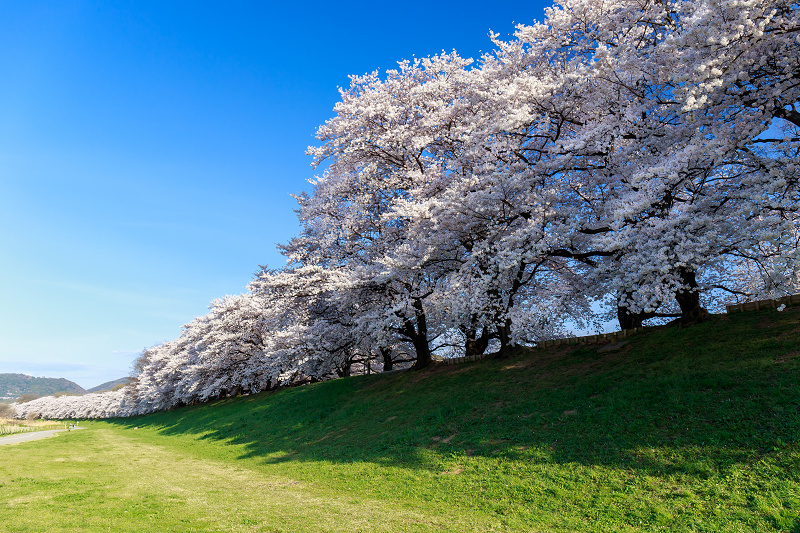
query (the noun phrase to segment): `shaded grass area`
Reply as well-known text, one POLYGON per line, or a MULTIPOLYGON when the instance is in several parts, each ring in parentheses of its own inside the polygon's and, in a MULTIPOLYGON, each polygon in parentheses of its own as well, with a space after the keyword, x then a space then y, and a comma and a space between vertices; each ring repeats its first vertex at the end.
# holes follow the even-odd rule
MULTIPOLYGON (((317 497, 385 510, 363 524, 365 532, 387 527, 376 518, 394 513, 418 513, 417 530, 488 531, 774 531, 800 533, 800 308, 779 313, 773 310, 722 316, 691 328, 663 327, 634 336, 618 351, 600 352, 601 345, 562 347, 547 351, 520 350, 510 358, 406 372, 350 378, 93 425, 122 439, 198 461, 244 468, 258 476, 293 478, 317 497)), ((274 531, 257 519, 251 531, 274 531)), ((310 510, 308 520, 320 518, 310 510)))

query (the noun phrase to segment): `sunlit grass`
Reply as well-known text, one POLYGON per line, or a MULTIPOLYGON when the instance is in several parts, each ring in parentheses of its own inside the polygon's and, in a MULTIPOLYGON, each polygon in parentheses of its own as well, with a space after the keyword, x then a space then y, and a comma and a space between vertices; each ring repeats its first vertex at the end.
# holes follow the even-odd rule
POLYGON ((619 351, 598 353, 599 345, 519 353, 509 359, 345 379, 124 420, 93 423, 87 430, 36 443, 12 446, 3 451, 0 498, 11 503, 0 512, 3 523, 16 523, 14 531, 41 531, 42 520, 52 520, 79 508, 84 531, 146 531, 154 519, 167 531, 773 531, 800 532, 800 309, 721 316, 708 323, 685 329, 666 327, 638 335, 619 351), (38 510, 26 525, 18 522, 27 508, 38 510))
POLYGON ((16 434, 26 432, 64 428, 64 423, 58 421, 44 420, 39 419, 33 420, 23 420, 0 417, 0 436, 16 434))
POLYGON ((63 422, 51 420, 39 419, 17 419, 0 417, 0 425, 15 425, 25 427, 47 427, 57 425, 63 427, 63 422))

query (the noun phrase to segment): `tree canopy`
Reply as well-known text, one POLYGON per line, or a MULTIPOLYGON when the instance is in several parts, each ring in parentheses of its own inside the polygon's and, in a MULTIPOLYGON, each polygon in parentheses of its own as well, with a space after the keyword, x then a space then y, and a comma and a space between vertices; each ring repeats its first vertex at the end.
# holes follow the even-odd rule
POLYGON ((319 143, 308 150, 321 174, 311 181, 312 191, 297 196, 301 233, 281 247, 288 264, 277 271, 262 269, 243 294, 214 301, 208 314, 187 324, 179 338, 147 350, 137 362, 133 383, 120 390, 81 398, 39 399, 17 407, 22 417, 31 412, 57 416, 104 416, 142 413, 247 392, 412 364, 421 369, 435 357, 503 351, 515 344, 531 345, 601 321, 600 301, 625 330, 656 318, 696 321, 730 301, 786 295, 799 289, 800 231, 798 172, 800 137, 800 13, 797 2, 785 0, 566 0, 548 9, 544 21, 519 27, 509 42, 493 36, 494 49, 475 61, 452 53, 400 62, 395 70, 352 77, 330 119, 316 132, 319 143))

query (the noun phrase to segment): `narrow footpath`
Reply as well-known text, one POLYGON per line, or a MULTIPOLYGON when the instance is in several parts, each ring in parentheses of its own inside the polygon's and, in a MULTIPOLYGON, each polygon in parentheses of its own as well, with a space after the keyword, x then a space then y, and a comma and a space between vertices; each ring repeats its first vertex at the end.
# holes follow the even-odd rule
MULTIPOLYGON (((8 436, 0 437, 0 445, 14 444, 53 436, 56 433, 68 431, 67 429, 61 429, 57 430, 51 430, 37 431, 12 435, 8 436)), ((72 428, 72 430, 79 430, 84 428, 77 427, 79 428, 72 428)))

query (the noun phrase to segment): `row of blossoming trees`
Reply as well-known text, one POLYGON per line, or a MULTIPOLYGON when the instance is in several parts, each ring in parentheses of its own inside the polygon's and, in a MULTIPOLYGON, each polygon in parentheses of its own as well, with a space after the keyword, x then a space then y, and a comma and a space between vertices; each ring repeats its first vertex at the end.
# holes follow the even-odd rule
POLYGON ((435 354, 478 354, 566 334, 566 324, 585 326, 597 319, 596 302, 603 300, 625 329, 654 318, 695 321, 726 299, 781 295, 798 289, 800 111, 800 14, 796 0, 567 0, 546 12, 545 22, 519 27, 510 43, 493 36, 495 50, 475 62, 452 53, 400 64, 396 70, 353 77, 331 119, 317 131, 320 145, 309 149, 316 165, 326 168, 309 193, 297 196, 302 233, 281 248, 288 260, 285 269, 261 272, 243 294, 213 302, 209 314, 186 325, 180 338, 146 350, 136 363, 134 383, 117 392, 81 397, 38 400, 18 407, 19 413, 38 412, 52 417, 128 415, 350 373, 351 366, 389 370, 399 357, 424 368, 435 354))

